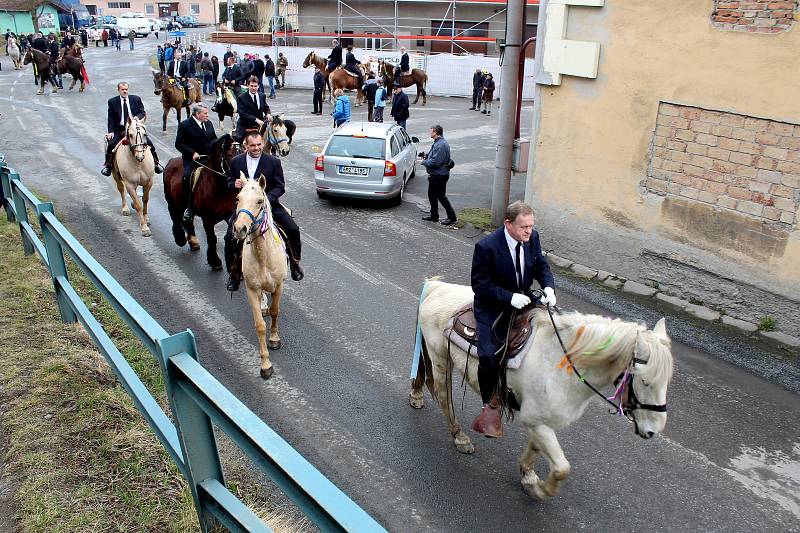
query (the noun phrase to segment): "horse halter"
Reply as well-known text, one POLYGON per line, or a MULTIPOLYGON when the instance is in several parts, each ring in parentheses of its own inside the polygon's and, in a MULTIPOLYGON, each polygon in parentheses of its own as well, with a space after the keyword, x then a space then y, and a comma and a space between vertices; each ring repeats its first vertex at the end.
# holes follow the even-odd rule
POLYGON ((134 142, 132 143, 129 142, 129 148, 131 152, 135 155, 137 150, 146 150, 148 146, 145 139, 145 133, 143 129, 137 120, 135 126, 134 142))
POLYGON ((246 241, 249 244, 254 238, 250 237, 260 230, 260 234, 257 236, 263 236, 270 227, 271 225, 271 218, 268 214, 268 209, 266 203, 269 201, 265 192, 261 190, 262 198, 261 210, 256 215, 248 209, 242 208, 237 209, 236 213, 236 217, 243 213, 249 216, 251 220, 251 224, 247 234, 250 239, 246 241))
POLYGON ((267 127, 267 137, 269 144, 276 147, 282 142, 289 142, 288 136, 278 138, 273 134, 272 127, 273 121, 270 121, 267 127))

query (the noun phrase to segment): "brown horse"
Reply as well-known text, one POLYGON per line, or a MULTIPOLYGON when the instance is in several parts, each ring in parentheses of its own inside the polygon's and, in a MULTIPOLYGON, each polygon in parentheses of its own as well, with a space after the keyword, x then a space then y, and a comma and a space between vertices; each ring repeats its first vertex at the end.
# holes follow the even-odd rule
POLYGON ((327 60, 321 56, 317 56, 314 51, 313 51, 308 54, 303 63, 303 69, 313 65, 320 68, 325 80, 325 85, 323 88, 322 98, 324 99, 326 87, 328 90, 329 94, 332 94, 329 77, 330 73, 327 69, 327 60))
MULTIPOLYGON (((230 134, 225 134, 212 143, 208 161, 201 167, 192 192, 192 203, 194 215, 202 219, 208 245, 207 260, 212 269, 216 271, 222 270, 222 263, 216 251, 217 239, 213 228, 216 224, 229 218, 234 210, 237 192, 230 192, 227 187, 227 178, 230 160, 235 156, 243 152, 241 145, 232 138, 230 134)), ((195 234, 194 223, 183 224, 182 217, 188 201, 183 195, 182 179, 183 165, 180 156, 171 159, 165 168, 163 176, 164 193, 172 223, 172 232, 176 244, 181 247, 188 242, 192 251, 199 250, 200 246, 195 234)))
MULTIPOLYGON (((420 69, 412 69, 411 73, 402 75, 400 81, 401 86, 404 88, 416 85, 416 97, 413 104, 417 104, 420 94, 423 98, 423 106, 426 105, 426 94, 425 87, 428 78, 426 73, 420 69)), ((380 75, 384 77, 385 86, 390 89, 394 84, 394 66, 384 61, 380 61, 380 75)))
POLYGON ((62 49, 61 54, 61 58, 69 56, 77 58, 83 60, 82 46, 77 42, 70 47, 62 49))
POLYGON ((44 89, 45 83, 49 82, 52 87, 51 93, 57 93, 58 89, 57 85, 52 75, 50 67, 50 55, 32 48, 28 48, 23 60, 23 66, 33 62, 40 84, 40 88, 37 94, 40 95, 44 94, 44 89))
POLYGON ((80 87, 79 92, 83 92, 85 88, 85 84, 88 80, 86 78, 83 60, 77 57, 70 55, 65 55, 64 57, 56 62, 55 67, 59 74, 70 74, 73 78, 68 90, 73 89, 77 81, 80 81, 80 87))
POLYGON ((356 107, 361 106, 366 99, 362 86, 359 82, 359 78, 342 67, 337 67, 329 76, 330 85, 332 89, 332 93, 341 88, 344 90, 349 89, 357 91, 356 103, 355 104, 356 107))
MULTIPOLYGON (((181 110, 185 107, 187 116, 190 116, 189 105, 183 106, 183 91, 174 79, 168 77, 161 72, 153 71, 154 87, 154 95, 161 95, 161 100, 163 111, 162 131, 166 131, 167 120, 170 109, 176 109, 178 124, 181 120, 181 110)), ((189 84, 190 89, 187 96, 190 103, 194 102, 198 103, 202 101, 202 92, 200 82, 195 79, 190 79, 189 84)))

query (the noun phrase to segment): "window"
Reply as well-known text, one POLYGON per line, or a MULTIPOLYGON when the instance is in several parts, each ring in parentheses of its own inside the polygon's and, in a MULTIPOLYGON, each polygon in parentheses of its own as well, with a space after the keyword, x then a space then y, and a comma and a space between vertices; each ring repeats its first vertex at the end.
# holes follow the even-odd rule
POLYGON ((400 149, 397 140, 395 136, 392 136, 391 141, 391 153, 392 157, 394 157, 398 155, 400 151, 400 149))
POLYGON ((132 3, 128 2, 109 2, 108 4, 108 8, 111 9, 130 9, 132 3))
POLYGON ((331 139, 325 155, 347 157, 354 157, 372 159, 384 159, 385 141, 383 138, 354 137, 337 135, 331 139))
POLYGON ((151 15, 155 13, 154 4, 145 4, 145 13, 149 15, 151 15))
POLYGON ((200 4, 190 4, 190 13, 193 15, 199 15, 200 13, 200 4))
POLYGON ((395 138, 401 150, 405 148, 407 144, 404 139, 402 133, 401 134, 399 130, 398 132, 395 133, 395 138))

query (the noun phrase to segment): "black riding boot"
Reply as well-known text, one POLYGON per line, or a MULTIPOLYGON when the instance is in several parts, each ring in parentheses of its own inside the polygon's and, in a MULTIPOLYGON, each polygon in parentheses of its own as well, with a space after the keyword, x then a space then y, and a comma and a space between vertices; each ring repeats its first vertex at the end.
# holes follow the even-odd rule
POLYGON ((295 281, 301 281, 304 277, 304 271, 300 263, 299 257, 292 251, 291 247, 287 247, 287 252, 290 270, 291 278, 295 281))
POLYGON ((191 181, 192 171, 188 175, 184 175, 182 179, 182 183, 183 195, 187 203, 187 207, 183 215, 183 222, 187 223, 191 223, 193 218, 192 208, 191 203, 191 181))
POLYGON ((154 169, 155 173, 159 174, 163 173, 163 168, 160 164, 156 149, 151 142, 148 142, 154 161, 154 169))
POLYGON ((113 153, 109 145, 109 147, 106 151, 104 164, 101 170, 101 174, 105 176, 110 176, 112 172, 112 163, 113 153))

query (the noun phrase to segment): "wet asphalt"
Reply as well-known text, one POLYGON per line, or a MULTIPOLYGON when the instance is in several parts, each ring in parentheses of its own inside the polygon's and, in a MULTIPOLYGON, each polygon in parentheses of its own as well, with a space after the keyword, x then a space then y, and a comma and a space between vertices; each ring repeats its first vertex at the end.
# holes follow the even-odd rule
MULTIPOLYGON (((57 212, 89 250, 168 331, 193 330, 204 366, 345 492, 392 531, 543 531, 562 530, 619 531, 800 531, 800 378, 798 359, 725 329, 695 321, 593 284, 557 275, 557 293, 561 307, 653 323, 666 315, 677 366, 669 394, 669 419, 664 434, 647 442, 638 438, 624 420, 610 416, 599 402, 593 403, 580 421, 558 435, 573 470, 559 497, 545 503, 532 500, 521 491, 516 460, 526 440, 520 423, 509 425, 505 439, 491 441, 472 435, 477 451, 472 457, 459 454, 452 445, 442 414, 426 393, 426 408, 418 412, 407 405, 408 382, 417 300, 424 279, 435 274, 455 283, 468 283, 472 246, 480 235, 470 228, 455 230, 420 221, 426 205, 426 180, 421 174, 409 182, 403 204, 397 208, 361 201, 333 201, 316 198, 313 180, 313 159, 331 131, 330 118, 311 115, 311 93, 285 89, 269 105, 299 123, 291 154, 283 161, 287 182, 286 204, 292 207, 303 233, 306 280, 285 286, 280 327, 284 347, 271 355, 277 375, 265 383, 259 376, 256 337, 243 289, 230 298, 222 274, 208 269, 200 223, 201 253, 174 245, 159 178, 150 205, 153 237, 141 237, 134 217, 122 218, 114 182, 99 175, 107 99, 115 94, 116 81, 127 80, 150 112, 150 132, 163 160, 174 154, 175 117, 171 115, 166 135, 160 132, 160 104, 153 94, 148 58, 156 46, 152 38, 138 41, 135 52, 91 48, 85 52, 91 83, 86 92, 36 96, 31 71, 0 71, 0 150, 29 186, 54 202, 57 212)), ((432 98, 426 107, 412 106, 409 133, 425 140, 429 124, 442 123, 457 162, 447 193, 456 208, 490 205, 496 118, 469 111, 466 99, 432 98)), ((459 418, 466 427, 477 410, 479 399, 468 391, 459 418)), ((512 181, 512 198, 523 197, 524 179, 519 175, 512 181)), ((220 256, 224 225, 217 226, 220 256)), ((366 107, 353 110, 355 119, 366 115, 366 107)), ((530 121, 530 108, 523 110, 523 125, 530 121)), ((558 250, 543 233, 544 247, 558 250)))

